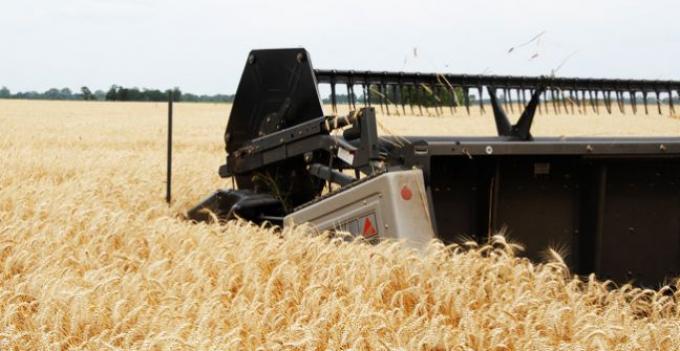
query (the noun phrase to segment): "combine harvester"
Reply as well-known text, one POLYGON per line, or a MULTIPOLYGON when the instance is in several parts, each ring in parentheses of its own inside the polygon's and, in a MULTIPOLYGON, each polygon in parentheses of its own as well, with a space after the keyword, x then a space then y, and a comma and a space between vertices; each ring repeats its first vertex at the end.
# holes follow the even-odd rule
POLYGON ((673 95, 680 91, 680 82, 664 81, 588 79, 315 70, 305 49, 254 50, 248 56, 225 133, 227 163, 219 168, 221 178, 233 177, 238 189, 220 190, 187 213, 195 221, 210 221, 209 210, 222 220, 241 218, 257 223, 270 222, 284 226, 309 222, 321 230, 342 230, 371 239, 403 239, 415 245, 437 238, 448 244, 464 235, 485 243, 493 233, 506 229, 512 239, 525 245, 525 256, 538 261, 549 246, 567 249, 566 262, 575 274, 596 273, 600 278, 654 287, 680 274, 680 138, 531 137, 531 126, 536 111, 594 111, 631 108, 637 114, 639 103, 647 114, 654 102, 660 115, 662 100, 673 111, 673 95), (481 137, 379 136, 374 106, 378 104, 384 113, 422 113, 423 107, 440 115, 459 108, 469 111, 474 91, 483 112, 485 92, 491 102, 498 136, 481 137), (337 110, 337 85, 347 88, 350 113, 345 116, 324 113, 318 87, 322 83, 330 86, 333 113, 337 110), (516 125, 510 122, 504 111, 509 109, 523 111, 516 125), (504 101, 499 102, 495 93, 502 89, 504 101), (357 101, 355 89, 360 89, 362 98, 357 101))

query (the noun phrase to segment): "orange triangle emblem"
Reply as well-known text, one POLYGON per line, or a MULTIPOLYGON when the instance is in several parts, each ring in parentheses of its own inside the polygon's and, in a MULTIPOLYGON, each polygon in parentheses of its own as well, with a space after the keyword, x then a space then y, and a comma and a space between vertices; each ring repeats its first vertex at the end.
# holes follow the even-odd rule
POLYGON ((373 225, 370 219, 370 217, 366 217, 363 226, 362 235, 365 237, 369 237, 373 236, 377 234, 377 231, 373 225))

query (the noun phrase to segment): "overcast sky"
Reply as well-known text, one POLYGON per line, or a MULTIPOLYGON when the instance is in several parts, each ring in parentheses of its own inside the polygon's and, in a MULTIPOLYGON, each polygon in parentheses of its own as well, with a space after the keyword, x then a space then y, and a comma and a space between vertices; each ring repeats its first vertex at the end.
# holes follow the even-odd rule
POLYGON ((623 78, 680 79, 680 1, 640 0, 555 1, 541 0, 437 1, 409 0, 296 1, 128 0, 4 0, 0 10, 0 83, 13 91, 42 90, 55 87, 106 89, 112 84, 152 88, 178 87, 194 93, 234 93, 249 49, 257 48, 303 46, 309 50, 315 67, 322 68, 535 75, 546 74, 559 67, 556 75, 623 78))

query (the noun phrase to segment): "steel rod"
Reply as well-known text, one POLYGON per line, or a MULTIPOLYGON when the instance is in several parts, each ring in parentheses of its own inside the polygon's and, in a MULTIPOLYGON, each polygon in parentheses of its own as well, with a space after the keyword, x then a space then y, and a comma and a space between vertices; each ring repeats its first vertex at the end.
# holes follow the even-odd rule
POLYGON ((173 105, 174 95, 171 90, 168 94, 168 118, 167 151, 167 158, 166 181, 166 202, 170 205, 172 199, 171 196, 171 190, 172 168, 172 144, 173 112, 173 105))

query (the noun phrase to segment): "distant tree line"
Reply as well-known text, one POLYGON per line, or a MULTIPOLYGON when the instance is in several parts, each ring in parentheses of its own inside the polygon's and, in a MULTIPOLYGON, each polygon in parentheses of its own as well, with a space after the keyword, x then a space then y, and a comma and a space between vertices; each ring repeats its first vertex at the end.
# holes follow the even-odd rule
POLYGON ((105 101, 152 101, 159 102, 168 100, 168 94, 172 92, 173 94, 174 101, 181 101, 182 93, 179 88, 169 89, 164 91, 153 89, 147 89, 129 88, 113 85, 105 95, 105 101))
POLYGON ((58 89, 53 88, 43 92, 32 91, 12 93, 8 88, 4 86, 0 88, 0 99, 24 99, 47 100, 75 100, 98 101, 167 101, 169 92, 173 93, 174 101, 199 102, 233 102, 234 95, 219 94, 213 95, 201 95, 182 92, 179 88, 169 89, 164 91, 156 89, 140 89, 135 87, 130 88, 114 85, 108 91, 98 90, 93 92, 86 86, 81 87, 80 92, 74 92, 67 88, 58 89))

